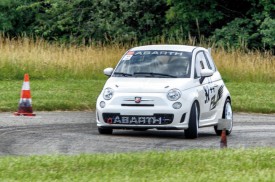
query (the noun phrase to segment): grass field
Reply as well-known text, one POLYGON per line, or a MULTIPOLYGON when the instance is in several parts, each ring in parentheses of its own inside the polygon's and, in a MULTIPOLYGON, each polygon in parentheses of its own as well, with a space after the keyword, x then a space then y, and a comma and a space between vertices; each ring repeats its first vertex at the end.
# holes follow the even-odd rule
MULTIPOLYGON (((49 43, 41 39, 34 40, 29 38, 9 39, 0 36, 0 86, 1 90, 0 97, 0 111, 12 111, 16 110, 24 74, 29 73, 31 80, 31 85, 34 110, 88 110, 95 109, 95 101, 107 77, 101 73, 105 67, 114 67, 124 52, 132 46, 111 45, 101 46, 84 46, 60 45, 53 43, 49 43)), ((227 84, 233 98, 233 107, 235 111, 271 113, 275 113, 275 56, 268 52, 250 51, 246 52, 238 50, 234 50, 226 51, 222 48, 212 49, 212 55, 218 68, 227 84)))
MULTIPOLYGON (((48 156, 0 157, 0 181, 193 181, 275 181, 275 167, 274 148, 259 149, 194 150, 180 151, 154 152, 123 154, 100 154, 69 156, 48 156)), ((102 88, 106 79, 102 72, 104 67, 114 67, 123 54, 130 46, 113 45, 109 46, 88 46, 90 47, 68 45, 64 46, 46 42, 40 39, 36 41, 28 38, 8 39, 0 36, 0 111, 15 112, 17 108, 24 74, 29 72, 34 112, 44 110, 48 111, 57 110, 94 110, 96 99, 102 88)), ((232 95, 234 111, 275 113, 275 57, 267 52, 263 53, 256 51, 243 52, 239 50, 229 51, 220 48, 212 50, 212 55, 232 95)))
POLYGON ((225 81, 238 82, 269 83, 275 83, 275 56, 267 52, 261 52, 257 51, 251 52, 245 52, 238 50, 228 52, 222 49, 213 49, 212 54, 214 60, 222 76, 225 81))
POLYGON ((275 181, 275 161, 275 148, 265 149, 246 149, 202 150, 171 151, 163 152, 147 152, 135 153, 113 154, 97 154, 73 156, 37 156, 15 157, 5 157, 0 158, 0 181, 93 181, 191 181, 189 182, 199 181, 203 182, 208 181, 249 181, 253 182, 264 181, 275 181))
POLYGON ((250 82, 246 83, 232 82, 228 82, 230 83, 226 83, 232 97, 232 106, 234 111, 245 112, 275 113, 275 83, 252 83, 250 82))
MULTIPOLYGON (((106 67, 114 67, 125 51, 134 45, 122 46, 118 45, 106 46, 88 46, 58 45, 53 43, 49 43, 39 39, 35 41, 27 38, 22 38, 14 40, 7 39, 0 36, 0 80, 12 80, 16 79, 22 80, 24 73, 29 73, 33 79, 103 79, 105 78, 101 71, 106 67)), ((225 51, 223 48, 212 48, 212 55, 218 68, 226 81, 251 82, 274 83, 275 77, 275 57, 268 52, 264 52, 254 51, 246 52, 238 50, 225 51)))
MULTIPOLYGON (((31 91, 33 103, 32 104, 34 112, 44 110, 48 111, 57 110, 94 110, 97 96, 98 96, 105 82, 104 80, 69 80, 30 80, 31 91)), ((275 83, 250 83, 228 82, 226 84, 232 95, 232 102, 234 111, 269 113, 275 113, 275 83)), ((0 111, 11 111, 13 112, 17 110, 22 83, 23 81, 12 80, 10 81, 0 81, 0 111)))
POLYGON ((33 41, 32 39, 24 38, 17 40, 11 40, 0 37, 0 79, 3 80, 15 80, 22 79, 25 73, 29 73, 33 79, 85 79, 99 79, 106 78, 101 74, 103 69, 108 66, 114 66, 124 53, 126 49, 117 45, 97 47, 93 46, 87 47, 78 47, 76 46, 51 44, 42 40, 33 41))

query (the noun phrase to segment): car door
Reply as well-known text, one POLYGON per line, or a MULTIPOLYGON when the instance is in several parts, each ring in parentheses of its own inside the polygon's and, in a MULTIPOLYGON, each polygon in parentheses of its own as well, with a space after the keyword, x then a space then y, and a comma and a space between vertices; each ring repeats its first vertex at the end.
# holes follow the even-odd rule
POLYGON ((206 51, 204 52, 209 69, 210 69, 215 73, 210 77, 211 85, 213 86, 215 95, 214 93, 213 97, 212 95, 210 106, 210 110, 215 114, 217 109, 217 105, 218 105, 223 93, 223 91, 224 85, 220 74, 216 68, 216 67, 212 58, 208 51, 206 51))
MULTIPOLYGON (((204 123, 211 122, 210 120, 211 120, 212 113, 210 109, 211 105, 211 99, 213 98, 214 92, 214 88, 212 83, 210 77, 206 77, 200 85, 198 89, 198 98, 200 106, 200 126, 204 125, 204 123)), ((197 78, 201 79, 200 72, 204 69, 209 69, 206 58, 204 52, 205 51, 198 51, 195 58, 195 73, 194 75, 196 80, 197 78)))

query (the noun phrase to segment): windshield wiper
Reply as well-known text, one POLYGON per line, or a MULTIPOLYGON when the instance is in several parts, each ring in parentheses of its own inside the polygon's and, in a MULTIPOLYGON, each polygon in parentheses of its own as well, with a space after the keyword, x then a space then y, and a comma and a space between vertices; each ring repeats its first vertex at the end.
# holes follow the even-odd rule
POLYGON ((120 75, 126 77, 130 76, 130 77, 134 75, 131 74, 122 72, 114 72, 115 75, 120 75))
POLYGON ((147 72, 134 72, 133 75, 149 75, 151 77, 158 76, 169 77, 173 78, 177 78, 177 76, 166 74, 161 73, 147 72))

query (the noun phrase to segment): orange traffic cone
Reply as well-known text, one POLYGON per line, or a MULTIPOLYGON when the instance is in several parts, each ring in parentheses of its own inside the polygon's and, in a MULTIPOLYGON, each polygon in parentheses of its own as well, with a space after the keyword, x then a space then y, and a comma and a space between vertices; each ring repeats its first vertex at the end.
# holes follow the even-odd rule
POLYGON ((223 129, 221 135, 220 148, 227 148, 227 142, 226 131, 227 130, 223 129))
POLYGON ((33 114, 32 107, 32 102, 30 90, 29 77, 29 75, 27 74, 24 75, 24 80, 21 92, 21 97, 19 103, 18 112, 15 112, 14 115, 19 116, 35 116, 35 114, 33 114))

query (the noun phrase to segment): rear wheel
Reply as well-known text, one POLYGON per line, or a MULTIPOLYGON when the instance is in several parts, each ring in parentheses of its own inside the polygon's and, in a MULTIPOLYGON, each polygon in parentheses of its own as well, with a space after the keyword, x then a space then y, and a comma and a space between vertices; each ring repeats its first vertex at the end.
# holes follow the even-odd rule
POLYGON ((112 134, 113 130, 108 128, 104 128, 98 127, 98 132, 101 134, 112 134))
POLYGON ((184 131, 185 135, 185 137, 189 139, 193 139, 198 137, 198 130, 199 116, 198 107, 196 102, 194 102, 191 109, 189 121, 189 125, 188 129, 187 129, 184 131))
MULTIPOLYGON (((231 120, 231 124, 229 129, 227 131, 226 129, 226 134, 228 135, 232 132, 233 124, 233 114, 231 104, 230 99, 227 98, 225 103, 224 106, 222 118, 224 119, 228 119, 231 120)), ((218 130, 217 128, 219 127, 215 126, 214 125, 214 129, 217 135, 220 136, 222 132, 222 130, 218 130)))

